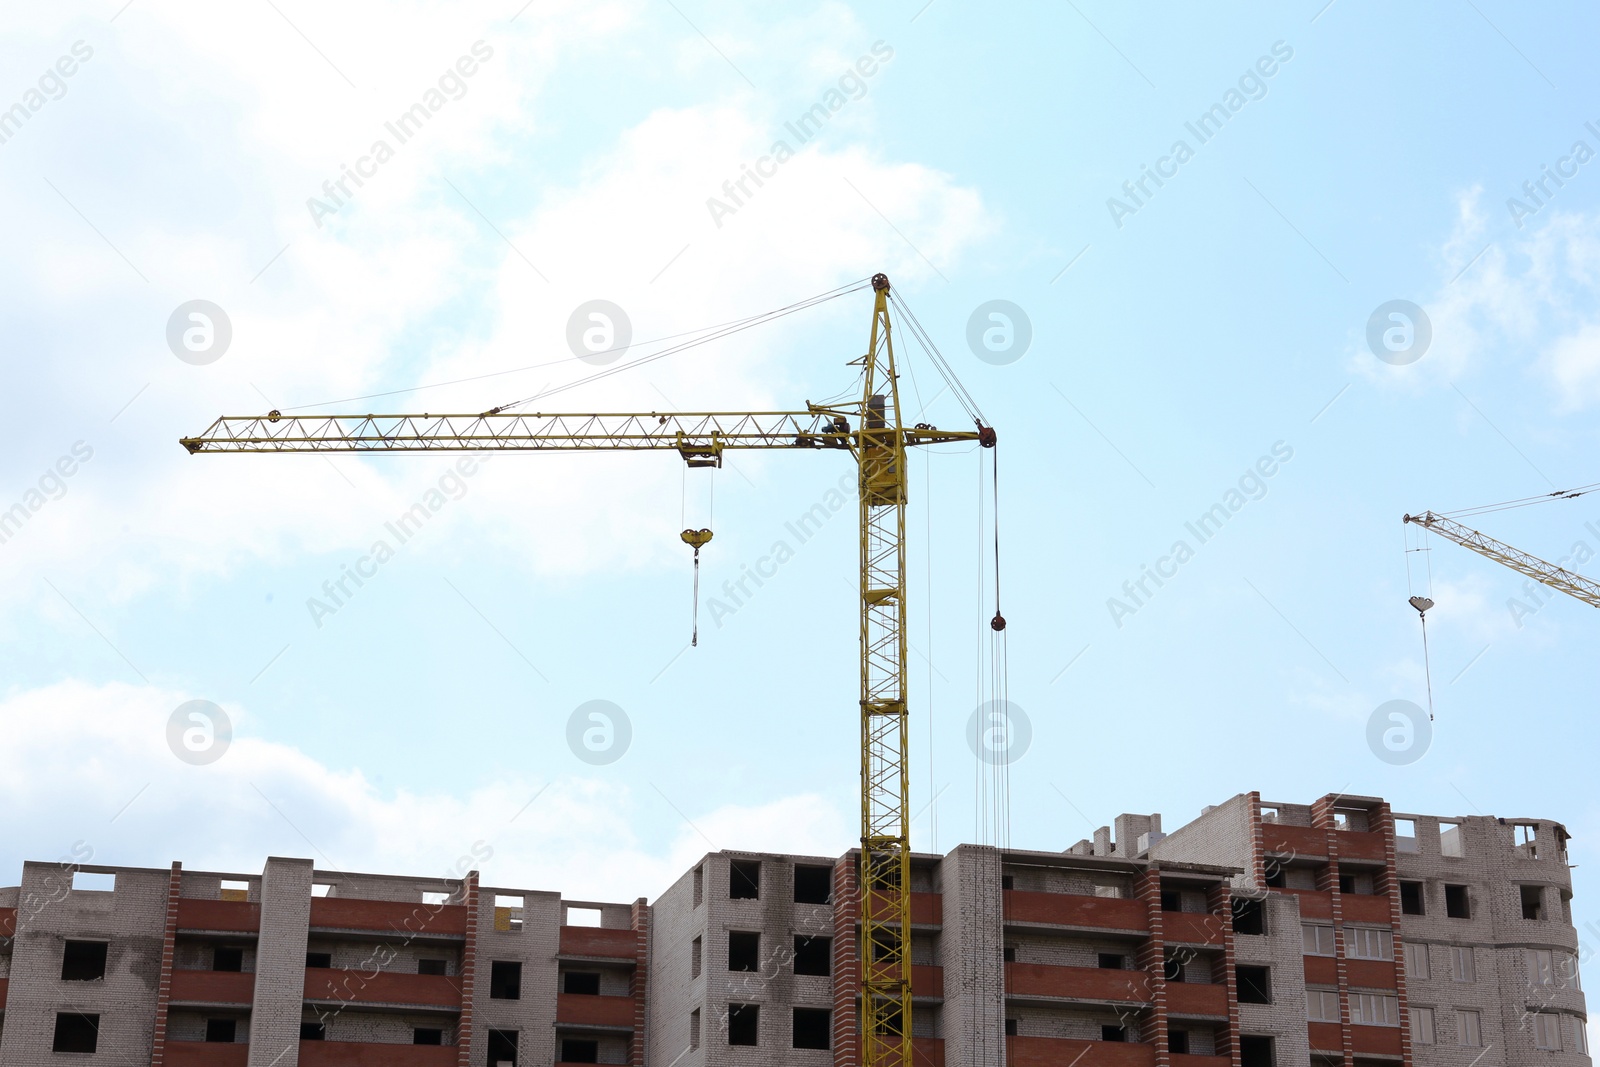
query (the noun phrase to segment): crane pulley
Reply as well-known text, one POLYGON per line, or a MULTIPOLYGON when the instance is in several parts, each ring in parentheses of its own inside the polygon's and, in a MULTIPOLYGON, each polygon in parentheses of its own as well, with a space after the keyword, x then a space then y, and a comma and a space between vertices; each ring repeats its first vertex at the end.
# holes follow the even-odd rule
MULTIPOLYGON (((507 405, 476 414, 426 414, 288 416, 275 409, 264 416, 219 418, 201 434, 180 441, 191 454, 456 451, 499 452, 675 450, 690 467, 718 467, 728 449, 789 449, 848 452, 857 463, 859 507, 861 842, 858 870, 860 1026, 863 1067, 911 1067, 912 1014, 908 744, 909 732, 905 511, 908 496, 907 449, 967 441, 992 449, 998 439, 921 326, 897 296, 894 305, 973 421, 974 430, 943 430, 922 422, 908 428, 902 421, 890 318, 891 285, 881 272, 870 279, 874 302, 868 348, 853 364, 861 367, 859 402, 805 405, 805 410, 761 412, 526 414, 507 405)), ((856 285, 726 327, 724 333, 864 287, 856 285)), ((685 530, 681 537, 698 552, 712 536, 708 530, 685 530)), ((676 351, 677 347, 598 372, 600 377, 676 351)), ((993 629, 1005 626, 997 605, 993 629)))

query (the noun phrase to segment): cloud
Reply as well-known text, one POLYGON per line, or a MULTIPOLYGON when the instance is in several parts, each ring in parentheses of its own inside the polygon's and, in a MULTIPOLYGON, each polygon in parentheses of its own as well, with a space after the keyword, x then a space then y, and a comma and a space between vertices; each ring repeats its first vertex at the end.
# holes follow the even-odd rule
POLYGON ((1390 367, 1374 360, 1364 346, 1353 357, 1353 366, 1369 379, 1403 389, 1439 388, 1495 368, 1542 380, 1551 393, 1557 412, 1580 412, 1600 403, 1600 318, 1593 309, 1600 305, 1600 213, 1553 211, 1511 235, 1499 229, 1481 204, 1482 189, 1475 188, 1458 195, 1456 222, 1439 250, 1440 272, 1446 279, 1430 299, 1422 302, 1434 330, 1430 349, 1420 361, 1405 367, 1390 367))
POLYGON ((690 798, 678 798, 682 818, 657 793, 596 778, 566 777, 547 782, 501 779, 483 782, 465 796, 403 790, 384 796, 358 767, 326 767, 294 748, 251 736, 248 709, 228 706, 236 737, 220 761, 201 767, 181 762, 166 745, 168 719, 187 696, 168 689, 70 681, 10 694, 0 701, 0 720, 8 724, 8 743, 0 751, 0 799, 11 827, 0 855, 0 884, 15 882, 23 860, 55 860, 83 841, 99 863, 159 867, 177 859, 192 869, 258 872, 266 855, 308 856, 322 869, 433 876, 458 869, 461 857, 494 853, 480 866, 485 885, 561 892, 569 898, 622 901, 657 895, 705 853, 725 848, 836 855, 851 846, 850 819, 814 794, 783 797, 761 805, 697 809, 690 798), (637 828, 647 821, 675 827, 670 833, 643 837, 637 828))
MULTIPOLYGON (((361 89, 357 95, 268 8, 247 17, 202 4, 185 17, 136 7, 120 19, 93 92, 166 100, 126 144, 127 173, 73 170, 58 183, 151 277, 147 288, 47 189, 0 177, 0 187, 42 210, 21 213, 14 246, 37 250, 27 270, 0 271, 16 302, 62 314, 90 303, 105 312, 66 331, 40 324, 39 345, 74 349, 31 372, 37 411, 72 410, 75 426, 43 421, 26 435, 63 452, 81 438, 97 450, 94 465, 0 554, 0 585, 25 598, 45 595, 24 576, 68 570, 117 598, 139 597, 165 579, 179 590, 261 563, 273 566, 307 553, 359 557, 388 520, 410 506, 447 465, 433 458, 186 457, 175 443, 222 413, 245 414, 566 360, 556 366, 449 388, 350 402, 351 409, 480 410, 569 381, 592 368, 569 357, 565 324, 576 305, 599 296, 626 308, 640 343, 767 310, 885 269, 914 302, 995 226, 978 193, 938 170, 873 151, 875 91, 898 74, 892 61, 733 216, 716 225, 705 202, 786 133, 783 122, 830 87, 844 63, 871 48, 871 36, 852 19, 807 18, 803 30, 814 51, 773 95, 745 91, 648 113, 596 142, 557 179, 541 178, 536 201, 498 177, 508 162, 543 150, 544 95, 565 57, 603 48, 626 54, 657 34, 632 5, 538 5, 509 29, 484 30, 470 9, 419 3, 400 16, 371 17, 377 39, 363 38, 363 5, 321 14, 301 27, 361 89), (481 35, 496 49, 460 100, 452 100, 320 229, 304 206, 481 35), (161 335, 172 308, 201 294, 225 306, 234 324, 234 347, 212 366, 188 367, 166 351, 161 335), (116 225, 119 179, 151 189, 143 231, 116 225), (170 171, 169 158, 215 161, 202 182, 170 171)), ((682 561, 676 538, 681 477, 672 458, 518 457, 516 476, 489 471, 428 542, 457 553, 494 541, 541 575, 575 575, 682 561)), ((847 388, 865 335, 870 297, 857 297, 549 399, 554 410, 788 409, 847 388)), ((746 455, 739 467, 759 485, 764 461, 746 455)))

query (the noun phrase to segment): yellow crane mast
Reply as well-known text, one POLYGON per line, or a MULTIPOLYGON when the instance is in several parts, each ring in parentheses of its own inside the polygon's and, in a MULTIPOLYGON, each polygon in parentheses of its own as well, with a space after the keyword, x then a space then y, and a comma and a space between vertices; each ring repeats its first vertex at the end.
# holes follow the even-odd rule
POLYGON ((863 383, 859 404, 807 405, 804 411, 671 413, 525 414, 496 410, 474 415, 286 416, 275 410, 262 417, 220 417, 200 435, 180 440, 190 454, 343 452, 676 450, 691 467, 719 466, 728 449, 849 450, 857 461, 860 520, 860 740, 861 844, 858 874, 860 918, 860 1026, 863 1067, 911 1067, 911 996, 905 507, 907 500, 906 452, 909 447, 970 441, 992 449, 997 435, 972 408, 976 430, 955 431, 902 423, 889 310, 890 282, 882 273, 873 276, 874 308, 868 349, 861 360, 863 383))
POLYGON ((1584 576, 1557 566, 1470 528, 1461 523, 1426 510, 1421 515, 1403 515, 1403 522, 1418 525, 1556 590, 1567 594, 1591 606, 1600 607, 1600 584, 1584 576))

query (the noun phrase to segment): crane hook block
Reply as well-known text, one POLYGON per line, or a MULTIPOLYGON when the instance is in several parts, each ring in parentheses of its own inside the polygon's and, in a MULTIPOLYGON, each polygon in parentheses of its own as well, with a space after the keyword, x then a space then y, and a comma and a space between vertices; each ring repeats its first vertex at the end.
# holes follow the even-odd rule
POLYGON ((998 611, 990 623, 992 630, 997 632, 1006 630, 1006 620, 998 611))
POLYGON ((1409 598, 1409 603, 1413 608, 1419 612, 1419 615, 1424 614, 1434 606, 1434 602, 1426 597, 1414 596, 1409 598))
POLYGON ((978 440, 981 447, 988 448, 992 448, 996 446, 997 442, 997 434, 994 428, 980 425, 978 429, 978 440))
POLYGON ((714 533, 709 529, 685 529, 680 535, 681 539, 687 544, 694 548, 697 555, 700 548, 711 541, 714 533))

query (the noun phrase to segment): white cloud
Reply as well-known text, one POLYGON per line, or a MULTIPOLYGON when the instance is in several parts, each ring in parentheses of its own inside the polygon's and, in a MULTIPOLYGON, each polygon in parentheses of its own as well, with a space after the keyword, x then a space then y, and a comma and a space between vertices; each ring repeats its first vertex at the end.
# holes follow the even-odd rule
POLYGON ((258 872, 266 855, 307 856, 326 869, 435 876, 455 867, 460 857, 492 849, 494 855, 480 866, 485 885, 559 891, 570 898, 625 901, 658 894, 705 852, 726 848, 836 855, 851 845, 850 819, 815 795, 786 796, 761 805, 698 810, 687 797, 676 800, 694 826, 685 825, 658 795, 598 778, 564 777, 549 783, 504 779, 483 782, 465 796, 401 790, 387 797, 356 767, 327 768, 296 749, 251 736, 248 711, 228 706, 237 736, 220 760, 204 767, 183 763, 167 748, 167 721, 185 695, 152 687, 67 682, 7 695, 0 704, 9 742, 0 751, 0 803, 8 813, 7 845, 0 853, 0 884, 15 883, 23 860, 55 860, 82 840, 94 850, 95 862, 158 867, 179 859, 189 868, 258 872), (643 838, 636 828, 644 816, 665 814, 677 830, 659 838, 643 838))
POLYGON ((1448 278, 1430 299, 1421 302, 1433 328, 1430 350, 1415 364, 1396 368, 1374 360, 1363 343, 1352 359, 1354 367, 1371 380, 1402 388, 1441 388, 1492 367, 1543 379, 1559 412, 1582 411, 1600 402, 1600 319, 1593 310, 1600 305, 1600 213, 1552 212, 1531 222, 1526 230, 1506 234, 1481 205, 1481 189, 1472 189, 1458 196, 1456 223, 1439 252, 1441 274, 1448 278))
MULTIPOLYGON (((0 256, 0 279, 16 299, 66 311, 92 303, 105 308, 70 380, 30 386, 76 411, 110 414, 147 387, 113 427, 92 419, 58 443, 89 439, 97 460, 0 555, 0 584, 25 596, 39 585, 10 579, 71 568, 113 595, 137 596, 165 573, 181 583, 307 552, 357 554, 443 470, 435 459, 185 457, 174 441, 213 418, 499 371, 567 356, 565 321, 578 302, 604 296, 628 309, 639 342, 773 308, 885 268, 911 295, 943 286, 932 265, 945 270, 994 227, 978 193, 919 163, 885 159, 869 149, 876 86, 896 75, 892 61, 719 229, 705 202, 781 137, 795 97, 814 101, 846 61, 870 49, 871 34, 824 8, 793 27, 812 49, 786 81, 806 85, 821 70, 830 80, 774 98, 739 87, 725 99, 653 111, 600 147, 568 187, 543 186, 533 206, 500 208, 493 189, 520 153, 537 150, 546 81, 567 55, 604 47, 625 55, 652 34, 633 4, 531 8, 512 29, 483 30, 474 9, 443 4, 285 11, 360 88, 354 93, 269 7, 247 15, 214 5, 129 9, 84 75, 103 79, 93 92, 161 99, 126 150, 130 175, 151 189, 144 229, 117 226, 117 173, 71 171, 63 187, 151 277, 130 297, 131 272, 46 189, 12 187, 42 212, 22 212, 13 249, 29 249, 25 260, 0 256), (496 58, 320 230, 304 206, 461 52, 487 33, 496 58), (235 346, 215 365, 190 368, 165 352, 160 333, 173 306, 201 294, 225 306, 233 319, 235 346), (166 159, 200 160, 204 182, 173 169, 166 159), (448 178, 492 218, 492 228, 444 182, 448 178), (250 280, 284 244, 288 250, 256 283, 250 280)), ((460 546, 463 528, 514 548, 533 570, 569 574, 679 559, 679 473, 663 456, 615 462, 518 458, 516 478, 488 473, 473 488, 475 501, 446 515, 438 542, 460 546)), ((552 409, 789 408, 851 385, 847 365, 863 344, 869 304, 860 295, 821 326, 795 319, 550 399, 552 409)), ((353 407, 481 410, 590 369, 577 363, 463 386, 353 403, 353 407)), ((762 461, 747 456, 743 468, 758 479, 762 461)))

